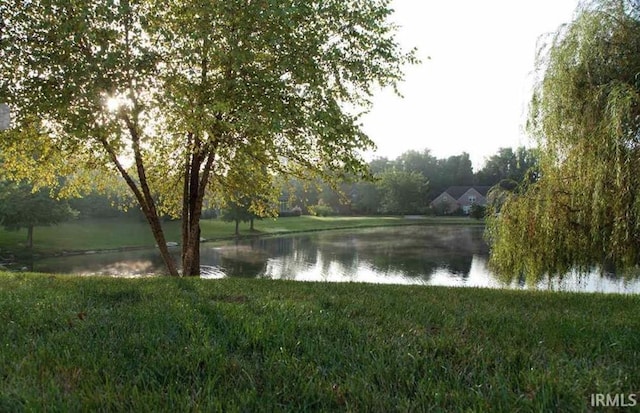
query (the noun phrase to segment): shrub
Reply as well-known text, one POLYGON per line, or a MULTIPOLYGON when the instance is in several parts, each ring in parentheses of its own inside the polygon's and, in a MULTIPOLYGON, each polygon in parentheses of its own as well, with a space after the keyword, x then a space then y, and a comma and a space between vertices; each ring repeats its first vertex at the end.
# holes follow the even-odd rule
POLYGON ((302 209, 297 206, 287 211, 280 211, 278 214, 279 217, 297 217, 301 216, 302 212, 302 209))
POLYGON ((326 205, 318 204, 319 205, 309 206, 308 209, 310 214, 314 216, 319 216, 323 217, 335 215, 334 211, 331 207, 326 205))
POLYGON ((470 211, 469 216, 476 219, 482 219, 485 217, 486 213, 486 207, 481 205, 475 204, 474 203, 471 207, 470 211))

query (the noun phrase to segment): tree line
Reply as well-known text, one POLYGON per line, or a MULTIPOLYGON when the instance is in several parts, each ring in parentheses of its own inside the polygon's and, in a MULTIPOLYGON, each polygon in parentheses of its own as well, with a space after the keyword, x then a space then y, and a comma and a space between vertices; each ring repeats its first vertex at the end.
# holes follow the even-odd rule
MULTIPOLYGON (((326 182, 320 181, 310 184, 298 179, 280 178, 278 213, 284 216, 303 214, 323 215, 346 214, 418 214, 431 213, 429 202, 450 186, 463 185, 484 185, 493 186, 504 180, 519 182, 529 178, 537 166, 537 158, 534 150, 520 147, 516 149, 502 148, 487 159, 482 169, 474 173, 468 153, 438 159, 428 149, 407 151, 395 159, 380 157, 368 162, 371 179, 352 182, 342 182, 336 189, 326 182)), ((75 218, 122 218, 144 220, 144 215, 139 208, 121 208, 125 200, 96 191, 72 199, 57 199, 47 188, 37 189, 25 182, 15 183, 5 180, 0 182, 0 224, 7 230, 28 229, 27 246, 32 247, 34 227, 51 225, 75 218)), ((255 219, 261 219, 261 215, 251 210, 252 196, 245 196, 239 199, 219 199, 206 205, 203 212, 203 218, 218 218, 235 222, 237 231, 240 222, 249 222, 252 230, 255 219)))
POLYGON ((368 165, 371 173, 371 179, 341 184, 338 192, 334 190, 328 185, 321 183, 312 187, 294 179, 288 181, 282 191, 289 194, 289 206, 300 207, 303 212, 327 214, 415 214, 436 213, 428 204, 450 186, 495 186, 505 179, 517 185, 524 181, 532 182, 537 179, 538 158, 535 149, 520 148, 501 148, 486 160, 482 168, 474 173, 468 152, 440 159, 434 156, 429 149, 408 151, 394 159, 382 157, 370 161, 368 165))

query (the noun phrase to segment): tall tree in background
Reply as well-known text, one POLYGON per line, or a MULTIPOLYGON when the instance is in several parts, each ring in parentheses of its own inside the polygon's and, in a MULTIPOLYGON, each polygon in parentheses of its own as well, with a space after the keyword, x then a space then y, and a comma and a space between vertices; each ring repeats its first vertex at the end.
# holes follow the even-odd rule
POLYGON ((275 172, 335 182, 339 172, 356 177, 365 173, 366 166, 356 151, 374 146, 358 125, 358 114, 345 112, 344 106, 368 108, 374 85, 395 87, 402 77, 402 65, 416 62, 413 52, 403 52, 395 40, 395 27, 390 21, 389 0, 304 1, 288 0, 175 1, 141 0, 106 1, 54 0, 3 0, 0 5, 0 99, 12 107, 15 129, 1 134, 4 152, 12 154, 15 174, 34 180, 51 176, 52 164, 69 170, 68 191, 77 191, 91 182, 80 172, 93 171, 95 177, 122 177, 148 221, 170 275, 178 275, 177 266, 168 251, 159 216, 166 213, 183 217, 182 264, 184 275, 199 275, 199 222, 204 198, 209 190, 223 197, 241 190, 247 194, 270 194, 271 177, 275 172), (23 166, 31 162, 33 170, 23 166))
POLYGON ((548 48, 542 51, 537 65, 541 76, 534 93, 530 116, 531 131, 539 139, 541 176, 538 182, 529 186, 523 195, 513 194, 503 203, 500 216, 490 219, 487 232, 492 245, 491 264, 504 274, 526 273, 534 280, 542 274, 562 274, 573 266, 587 270, 593 264, 614 264, 618 269, 631 268, 640 262, 640 104, 640 3, 629 0, 601 0, 581 4, 574 20, 555 34, 548 48))
POLYGON ((398 157, 395 161, 399 168, 408 172, 419 172, 426 178, 430 178, 436 175, 438 159, 432 155, 430 149, 424 149, 422 152, 411 150, 405 152, 398 157))
POLYGON ((382 212, 390 214, 417 214, 425 212, 427 205, 426 195, 428 190, 428 182, 424 176, 418 172, 410 172, 393 170, 389 170, 379 175, 379 184, 382 193, 381 206, 382 212))
POLYGON ((500 148, 496 154, 491 156, 486 162, 483 168, 476 173, 476 183, 479 185, 487 185, 492 186, 498 184, 501 180, 506 179, 521 182, 525 180, 532 182, 537 179, 537 175, 536 171, 538 164, 537 150, 523 147, 518 147, 515 151, 511 148, 500 148))

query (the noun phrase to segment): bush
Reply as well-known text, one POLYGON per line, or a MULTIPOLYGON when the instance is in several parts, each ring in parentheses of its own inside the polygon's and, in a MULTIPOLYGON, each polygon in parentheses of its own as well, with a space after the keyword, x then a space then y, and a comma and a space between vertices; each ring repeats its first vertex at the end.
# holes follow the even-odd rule
POLYGON ((481 205, 475 204, 474 203, 471 207, 469 215, 472 218, 478 219, 482 219, 485 217, 486 213, 486 207, 481 205))
POLYGON ((331 207, 326 205, 318 204, 319 205, 309 206, 308 209, 310 214, 314 216, 319 216, 323 217, 335 215, 334 211, 331 207))
POLYGON ((286 211, 280 211, 278 214, 279 217, 297 217, 301 216, 302 212, 301 208, 296 206, 290 210, 286 211))
POLYGON ((218 213, 216 209, 210 208, 208 209, 204 209, 202 210, 201 219, 214 219, 218 217, 218 213))

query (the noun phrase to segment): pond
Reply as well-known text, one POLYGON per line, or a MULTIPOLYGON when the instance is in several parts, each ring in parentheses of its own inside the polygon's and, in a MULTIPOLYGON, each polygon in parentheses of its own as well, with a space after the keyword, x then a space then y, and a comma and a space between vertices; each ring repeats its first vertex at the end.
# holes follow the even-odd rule
MULTIPOLYGON (((202 278, 243 277, 254 277, 303 281, 356 282, 391 284, 409 284, 523 289, 533 288, 563 291, 630 293, 640 293, 640 280, 625 280, 610 273, 569 274, 541 281, 531 287, 522 280, 516 280, 505 286, 487 267, 488 247, 483 241, 483 227, 449 226, 417 226, 412 226, 317 232, 285 236, 256 238, 224 243, 204 243, 201 248, 202 278)), ((49 273, 70 273, 85 275, 142 276, 163 272, 163 264, 156 249, 147 249, 112 253, 100 253, 42 259, 33 263, 33 271, 49 273)), ((180 253, 179 247, 171 250, 177 259, 180 253)))

